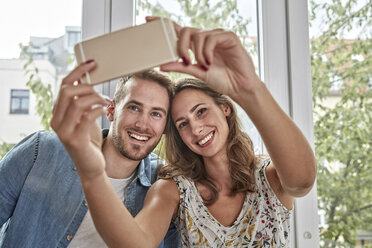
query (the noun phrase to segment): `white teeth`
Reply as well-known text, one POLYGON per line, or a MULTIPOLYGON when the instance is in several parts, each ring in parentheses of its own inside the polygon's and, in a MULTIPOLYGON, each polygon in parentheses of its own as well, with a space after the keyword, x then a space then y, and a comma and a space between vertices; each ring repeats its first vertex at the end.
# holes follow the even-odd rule
POLYGON ((213 135, 213 132, 211 133, 203 139, 197 143, 200 145, 203 145, 211 139, 213 135))
POLYGON ((150 138, 144 136, 140 136, 132 133, 129 133, 130 136, 138 140, 142 141, 146 141, 150 138))

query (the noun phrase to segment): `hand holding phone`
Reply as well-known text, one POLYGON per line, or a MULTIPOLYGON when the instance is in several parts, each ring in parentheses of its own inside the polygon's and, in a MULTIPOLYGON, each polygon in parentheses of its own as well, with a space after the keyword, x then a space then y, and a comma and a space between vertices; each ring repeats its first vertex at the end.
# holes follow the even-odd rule
POLYGON ((85 78, 81 79, 83 83, 94 84, 102 83, 106 81, 130 74, 155 67, 166 63, 178 60, 177 49, 177 37, 172 23, 169 19, 161 18, 160 19, 136 26, 123 29, 80 42, 75 45, 74 49, 78 64, 91 60, 95 60, 98 66, 92 71, 86 74, 85 78))

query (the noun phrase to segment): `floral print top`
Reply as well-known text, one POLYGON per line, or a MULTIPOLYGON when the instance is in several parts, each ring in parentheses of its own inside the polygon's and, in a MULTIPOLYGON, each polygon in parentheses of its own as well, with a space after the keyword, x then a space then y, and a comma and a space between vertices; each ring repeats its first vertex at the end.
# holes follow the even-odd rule
POLYGON ((226 247, 289 247, 290 218, 292 210, 286 209, 277 198, 269 184, 266 176, 265 169, 270 163, 270 159, 258 161, 260 165, 256 172, 256 193, 247 193, 241 212, 233 224, 227 227, 220 224, 212 215, 204 203, 200 194, 194 182, 184 176, 178 176, 174 178, 180 193, 180 202, 177 216, 175 221, 180 233, 182 247, 211 247, 215 248, 226 247))

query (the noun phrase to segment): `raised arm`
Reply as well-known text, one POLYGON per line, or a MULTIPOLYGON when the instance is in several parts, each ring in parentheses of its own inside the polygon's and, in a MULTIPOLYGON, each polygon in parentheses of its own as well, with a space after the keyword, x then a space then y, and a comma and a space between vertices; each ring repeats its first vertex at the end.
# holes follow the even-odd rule
POLYGON ((82 180, 85 195, 97 230, 105 242, 110 247, 158 247, 166 234, 170 224, 172 217, 177 209, 179 200, 179 195, 177 187, 173 180, 159 180, 153 184, 147 194, 143 208, 134 219, 116 195, 106 177, 102 176, 93 181, 86 181, 82 180))
POLYGON ((79 66, 64 79, 54 108, 51 125, 68 152, 76 167, 81 180, 87 202, 97 230, 109 247, 157 247, 164 237, 167 231, 172 217, 177 208, 179 196, 177 187, 174 181, 158 181, 149 191, 142 211, 134 219, 124 205, 117 196, 109 181, 105 171, 105 158, 101 150, 102 140, 102 133, 95 119, 104 113, 103 107, 92 107, 106 104, 105 100, 95 91, 92 85, 82 84, 73 84, 95 67, 95 62, 90 62, 79 66))
POLYGON ((255 71, 251 58, 242 45, 239 39, 234 33, 220 29, 205 31, 194 28, 183 28, 175 24, 176 30, 179 37, 178 55, 183 59, 183 63, 179 62, 170 63, 161 67, 162 71, 173 71, 190 74, 202 80, 217 91, 229 96, 241 106, 246 112, 259 131, 274 165, 269 171, 273 171, 274 175, 268 177, 276 193, 282 194, 291 201, 292 196, 302 196, 309 192, 315 180, 316 172, 316 165, 313 152, 306 139, 299 129, 294 123, 278 105, 264 84, 259 78, 255 71), (190 64, 188 49, 192 49, 198 64, 190 64))

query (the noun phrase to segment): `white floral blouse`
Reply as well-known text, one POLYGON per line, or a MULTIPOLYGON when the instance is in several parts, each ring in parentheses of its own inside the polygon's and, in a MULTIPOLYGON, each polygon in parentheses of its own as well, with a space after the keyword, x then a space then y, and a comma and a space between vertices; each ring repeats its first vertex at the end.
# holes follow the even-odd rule
POLYGON ((211 247, 215 248, 226 247, 290 247, 289 242, 290 218, 292 210, 288 210, 280 203, 269 184, 266 176, 265 169, 270 163, 270 159, 259 161, 260 166, 256 171, 256 193, 247 193, 241 212, 233 224, 228 227, 221 225, 209 212, 200 195, 194 182, 183 176, 173 177, 180 191, 180 203, 178 213, 175 221, 181 236, 181 243, 182 247, 211 247))

